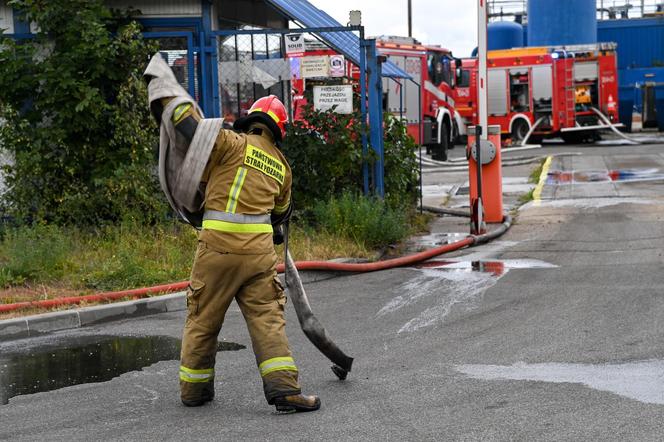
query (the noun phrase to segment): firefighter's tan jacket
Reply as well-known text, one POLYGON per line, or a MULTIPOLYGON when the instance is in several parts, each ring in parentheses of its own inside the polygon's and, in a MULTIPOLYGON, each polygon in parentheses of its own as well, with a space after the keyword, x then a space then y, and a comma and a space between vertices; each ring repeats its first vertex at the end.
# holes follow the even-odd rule
MULTIPOLYGON (((265 125, 254 124, 249 134, 240 134, 227 130, 221 130, 202 179, 206 185, 205 202, 206 213, 217 212, 253 216, 268 215, 272 212, 282 213, 289 208, 292 178, 290 168, 282 153, 275 145, 270 131, 265 125)), ((272 226, 268 223, 254 223, 251 219, 242 223, 205 219, 199 238, 217 251, 241 254, 259 254, 272 252, 274 248, 272 241, 272 226)))

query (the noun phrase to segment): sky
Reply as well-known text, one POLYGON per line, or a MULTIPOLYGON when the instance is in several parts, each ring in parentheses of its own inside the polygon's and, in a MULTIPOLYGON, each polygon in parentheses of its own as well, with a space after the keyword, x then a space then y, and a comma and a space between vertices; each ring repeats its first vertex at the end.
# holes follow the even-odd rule
MULTIPOLYGON (((454 55, 458 57, 467 57, 477 45, 477 15, 476 0, 411 0, 413 12, 413 36, 421 42, 427 44, 438 44, 453 51, 454 55)), ((408 0, 308 0, 318 8, 324 10, 343 25, 347 24, 349 19, 349 11, 353 9, 362 11, 362 21, 367 36, 389 35, 408 36, 407 8, 408 0)))

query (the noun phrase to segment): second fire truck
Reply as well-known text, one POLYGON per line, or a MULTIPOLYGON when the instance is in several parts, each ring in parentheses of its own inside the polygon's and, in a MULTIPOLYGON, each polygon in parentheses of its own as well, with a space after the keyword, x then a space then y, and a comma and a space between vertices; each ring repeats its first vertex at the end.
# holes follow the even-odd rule
POLYGON ((461 134, 465 134, 465 127, 461 116, 455 109, 456 68, 461 66, 461 61, 453 57, 450 51, 439 46, 427 46, 410 37, 400 37, 384 36, 377 39, 377 50, 411 76, 412 80, 403 80, 399 82, 388 79, 383 79, 383 90, 385 97, 385 110, 395 115, 402 115, 408 126, 409 133, 419 143, 426 146, 436 160, 446 160, 448 151, 461 134))
MULTIPOLYGON (((556 47, 538 47, 493 51, 488 54, 488 102, 489 124, 500 125, 504 138, 510 138, 516 143, 524 141, 529 134, 531 140, 560 136, 567 142, 582 142, 596 139, 600 130, 610 128, 618 119, 618 88, 616 46, 611 43, 602 43, 595 45, 556 47)), ((477 59, 464 59, 457 73, 456 105, 466 124, 477 124, 477 59)))

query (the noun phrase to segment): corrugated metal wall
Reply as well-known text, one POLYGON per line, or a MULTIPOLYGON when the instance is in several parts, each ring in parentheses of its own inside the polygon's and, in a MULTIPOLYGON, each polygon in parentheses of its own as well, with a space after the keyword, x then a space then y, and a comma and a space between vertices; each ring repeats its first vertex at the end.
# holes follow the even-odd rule
POLYGON ((144 16, 156 17, 173 16, 201 16, 202 12, 201 0, 192 0, 190 1, 184 0, 108 0, 105 3, 110 7, 122 9, 129 7, 140 10, 144 16))
POLYGON ((13 15, 12 8, 8 7, 5 0, 0 0, 0 29, 4 29, 4 32, 9 34, 14 32, 13 19, 13 15))
POLYGON ((664 67, 664 18, 648 18, 644 19, 599 21, 598 26, 598 41, 603 42, 616 42, 618 46, 618 57, 619 69, 649 67, 659 65, 664 67))

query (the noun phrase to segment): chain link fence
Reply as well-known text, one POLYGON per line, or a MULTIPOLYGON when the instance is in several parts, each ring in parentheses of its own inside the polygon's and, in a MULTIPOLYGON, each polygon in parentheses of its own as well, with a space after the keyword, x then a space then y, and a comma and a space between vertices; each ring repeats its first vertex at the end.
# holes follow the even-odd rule
POLYGON ((251 105, 259 98, 270 94, 278 96, 286 106, 290 108, 290 81, 291 73, 289 60, 284 57, 284 51, 281 34, 244 34, 218 37, 219 85, 220 102, 222 115, 226 121, 232 121, 246 114, 251 105))

